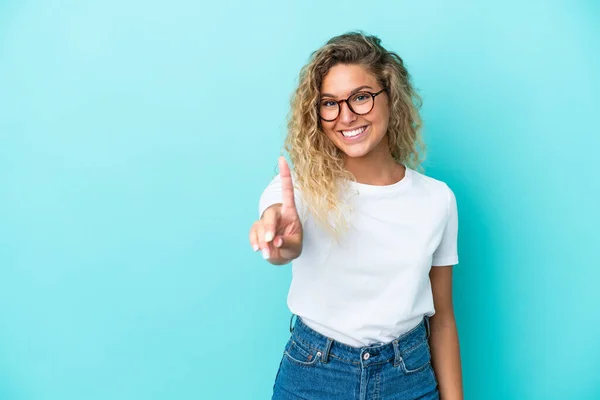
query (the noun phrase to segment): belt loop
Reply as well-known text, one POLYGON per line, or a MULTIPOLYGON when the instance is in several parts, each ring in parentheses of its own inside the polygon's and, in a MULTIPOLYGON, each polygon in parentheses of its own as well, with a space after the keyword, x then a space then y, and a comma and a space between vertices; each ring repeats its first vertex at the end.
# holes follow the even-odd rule
POLYGON ((322 355, 322 361, 323 363, 327 363, 328 361, 329 355, 333 341, 333 339, 329 338, 327 339, 327 343, 324 351, 322 355))
POLYGON ((292 322, 295 315, 295 314, 292 313, 290 320, 290 326, 289 324, 290 333, 294 332, 293 331, 293 326, 292 322))
POLYGON ((393 345, 394 353, 395 354, 394 361, 394 367, 396 367, 400 365, 400 362, 401 358, 398 340, 397 339, 392 341, 393 345))
POLYGON ((426 329, 427 339, 429 339, 430 335, 430 327, 429 316, 425 316, 425 325, 426 329))

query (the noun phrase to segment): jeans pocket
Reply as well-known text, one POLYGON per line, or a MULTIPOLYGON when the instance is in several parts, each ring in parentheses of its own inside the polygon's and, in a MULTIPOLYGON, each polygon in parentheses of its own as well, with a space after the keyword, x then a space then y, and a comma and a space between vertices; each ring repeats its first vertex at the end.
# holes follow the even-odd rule
POLYGON ((431 357, 429 345, 428 341, 424 340, 422 343, 413 348, 408 351, 401 354, 400 360, 400 364, 403 372, 407 374, 411 374, 419 372, 425 369, 431 365, 431 357))
POLYGON ((317 350, 296 341, 291 338, 285 348, 284 355, 286 359, 294 364, 305 367, 315 366, 321 356, 321 352, 317 350))

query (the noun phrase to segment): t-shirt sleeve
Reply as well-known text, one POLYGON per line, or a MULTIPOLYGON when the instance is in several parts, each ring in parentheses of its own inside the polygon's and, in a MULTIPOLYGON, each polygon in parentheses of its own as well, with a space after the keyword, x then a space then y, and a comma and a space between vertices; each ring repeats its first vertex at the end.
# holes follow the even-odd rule
MULTIPOLYGON (((259 201, 259 218, 262 217, 263 212, 270 206, 277 203, 282 203, 282 191, 281 178, 278 173, 270 182, 261 194, 259 201)), ((294 197, 297 210, 302 221, 306 210, 298 189, 294 183, 294 197)), ((292 181, 294 181, 294 176, 292 172, 292 181)))
POLYGON ((441 241, 436 250, 434 251, 432 259, 432 266, 445 266, 458 264, 458 252, 457 248, 458 230, 458 214, 456 198, 452 190, 448 186, 447 190, 448 194, 448 200, 447 217, 441 241))

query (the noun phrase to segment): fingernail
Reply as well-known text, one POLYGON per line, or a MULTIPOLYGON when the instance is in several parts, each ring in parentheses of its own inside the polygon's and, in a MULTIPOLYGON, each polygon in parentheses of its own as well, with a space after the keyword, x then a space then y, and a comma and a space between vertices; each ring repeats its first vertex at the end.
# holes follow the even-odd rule
POLYGON ((253 244, 253 249, 255 252, 259 250, 259 247, 256 243, 254 246, 253 244))
POLYGON ((264 259, 268 259, 270 256, 270 254, 269 249, 263 249, 262 251, 262 255, 264 259))
POLYGON ((273 238, 274 236, 273 232, 269 232, 271 231, 265 233, 265 240, 266 242, 270 242, 273 238))

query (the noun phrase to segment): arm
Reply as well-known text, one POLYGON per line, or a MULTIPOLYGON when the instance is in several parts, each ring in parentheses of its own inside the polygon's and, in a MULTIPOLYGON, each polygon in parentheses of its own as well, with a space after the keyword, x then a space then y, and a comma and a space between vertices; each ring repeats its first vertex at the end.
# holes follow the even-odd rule
POLYGON ((432 354, 432 364, 438 380, 441 400, 463 400, 462 375, 459 342, 453 307, 452 290, 452 278, 453 266, 440 266, 432 267, 429 275, 431 282, 434 302, 435 314, 430 318, 431 335, 429 340, 432 354))

